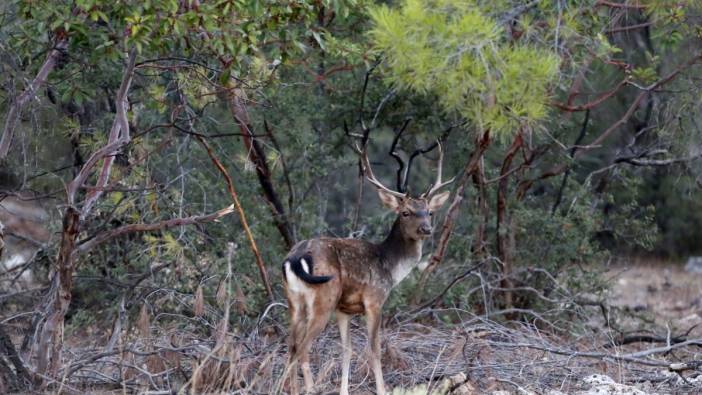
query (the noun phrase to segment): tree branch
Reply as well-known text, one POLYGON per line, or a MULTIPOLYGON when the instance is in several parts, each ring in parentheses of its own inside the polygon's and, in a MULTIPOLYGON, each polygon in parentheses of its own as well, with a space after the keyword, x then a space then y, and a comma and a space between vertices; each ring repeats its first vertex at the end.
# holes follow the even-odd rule
POLYGON ((49 74, 53 69, 59 56, 67 47, 68 41, 64 34, 58 40, 47 56, 43 64, 35 77, 23 92, 11 106, 5 118, 5 123, 2 135, 0 139, 0 160, 4 159, 7 155, 9 151, 20 114, 22 109, 35 95, 40 86, 44 85, 47 79, 49 74))
POLYGON ((171 219, 153 223, 141 224, 134 224, 126 225, 113 229, 99 233, 94 237, 79 244, 75 250, 75 254, 83 253, 87 252, 96 246, 103 243, 108 240, 125 234, 139 232, 150 232, 186 225, 206 223, 211 222, 233 212, 235 208, 234 204, 210 214, 171 219))
POLYGON ((135 50, 131 50, 128 56, 127 65, 124 71, 121 84, 115 100, 116 106, 116 114, 107 144, 100 149, 96 150, 87 160, 74 179, 67 187, 68 204, 74 204, 76 191, 85 183, 93 168, 101 159, 105 159, 97 184, 98 189, 94 190, 89 193, 83 210, 81 216, 85 217, 102 193, 101 190, 106 184, 109 178, 112 164, 114 160, 113 154, 119 149, 130 141, 130 137, 127 113, 127 107, 128 105, 127 96, 134 73, 136 56, 135 50))
POLYGON ((199 136, 194 136, 203 146, 206 150, 210 159, 224 177, 227 184, 227 188, 237 210, 243 227, 256 260, 257 265, 268 296, 272 301, 274 297, 265 266, 254 239, 248 224, 245 214, 241 205, 231 177, 221 162, 215 155, 212 149, 203 138, 199 136))

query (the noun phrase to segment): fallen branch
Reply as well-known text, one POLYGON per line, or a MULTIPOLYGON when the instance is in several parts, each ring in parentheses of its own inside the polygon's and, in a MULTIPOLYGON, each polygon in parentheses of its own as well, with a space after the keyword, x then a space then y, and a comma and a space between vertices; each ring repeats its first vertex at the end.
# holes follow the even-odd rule
POLYGON ((686 341, 686 338, 681 336, 668 338, 669 337, 650 335, 631 335, 622 337, 604 345, 605 348, 616 346, 620 346, 635 343, 668 343, 677 344, 686 341))

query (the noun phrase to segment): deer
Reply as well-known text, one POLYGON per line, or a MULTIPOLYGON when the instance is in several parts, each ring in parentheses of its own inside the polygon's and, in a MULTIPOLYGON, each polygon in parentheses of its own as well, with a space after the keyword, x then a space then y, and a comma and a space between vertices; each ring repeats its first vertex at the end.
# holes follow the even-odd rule
POLYGON ((349 334, 349 322, 353 315, 365 315, 370 349, 370 365, 374 375, 377 395, 386 394, 380 359, 381 345, 380 330, 382 308, 391 291, 421 262, 423 241, 432 235, 432 218, 448 199, 450 191, 438 193, 440 189, 451 183, 453 179, 442 183, 442 168, 443 152, 440 140, 433 144, 438 147, 439 155, 436 180, 428 191, 417 197, 411 197, 407 189, 407 180, 412 160, 417 154, 429 152, 433 147, 414 151, 406 168, 394 149, 406 124, 395 137, 390 153, 399 163, 397 191, 385 186, 375 177, 367 154, 368 130, 364 130, 363 145, 353 147, 360 158, 360 169, 370 183, 374 186, 383 205, 397 214, 391 229, 383 241, 378 244, 359 239, 322 237, 300 241, 289 251, 282 264, 284 286, 289 308, 290 328, 288 340, 288 361, 281 382, 290 377, 290 393, 298 394, 298 362, 302 370, 306 393, 312 393, 314 386, 309 360, 309 350, 313 341, 325 328, 332 314, 336 315, 342 346, 342 375, 340 387, 340 395, 349 395, 349 376, 352 350, 349 334))

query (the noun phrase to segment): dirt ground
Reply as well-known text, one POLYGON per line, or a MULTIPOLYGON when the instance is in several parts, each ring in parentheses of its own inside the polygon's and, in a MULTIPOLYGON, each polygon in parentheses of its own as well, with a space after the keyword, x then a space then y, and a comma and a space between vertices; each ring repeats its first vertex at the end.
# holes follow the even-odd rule
MULTIPOLYGON (((678 330, 691 331, 690 335, 702 336, 702 274, 686 272, 684 263, 667 262, 654 260, 633 259, 629 261, 614 266, 606 273, 612 284, 610 302, 612 306, 620 307, 633 316, 641 319, 643 323, 649 323, 656 327, 668 328, 672 331, 678 330)), ((627 326, 635 323, 629 321, 627 326)), ((641 321, 635 324, 641 326, 641 321)))

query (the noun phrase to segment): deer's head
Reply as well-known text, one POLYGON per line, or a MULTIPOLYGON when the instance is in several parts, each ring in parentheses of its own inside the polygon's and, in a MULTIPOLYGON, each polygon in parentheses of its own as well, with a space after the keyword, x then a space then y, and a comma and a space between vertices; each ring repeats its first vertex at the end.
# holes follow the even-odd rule
POLYGON ((398 216, 396 221, 405 238, 413 240, 420 240, 428 238, 432 233, 432 219, 435 212, 443 206, 448 199, 450 192, 446 191, 438 193, 440 189, 454 181, 454 178, 442 183, 442 171, 443 151, 440 141, 424 149, 415 150, 409 157, 409 162, 407 166, 395 150, 399 139, 407 124, 406 122, 394 139, 389 153, 398 161, 399 167, 397 174, 397 190, 390 189, 381 183, 374 175, 367 155, 368 131, 364 133, 361 147, 355 147, 361 159, 362 170, 368 180, 377 188, 379 196, 384 206, 396 212, 398 216), (428 191, 418 197, 411 197, 407 190, 408 178, 413 160, 417 155, 426 153, 434 149, 438 148, 439 155, 437 170, 437 177, 435 182, 428 191))
POLYGON ((435 195, 429 198, 421 197, 417 198, 413 198, 407 195, 403 196, 397 196, 378 188, 378 193, 383 204, 388 208, 398 213, 397 221, 404 237, 413 240, 419 240, 427 238, 433 233, 432 220, 435 212, 445 203, 449 196, 450 192, 446 191, 435 195))

